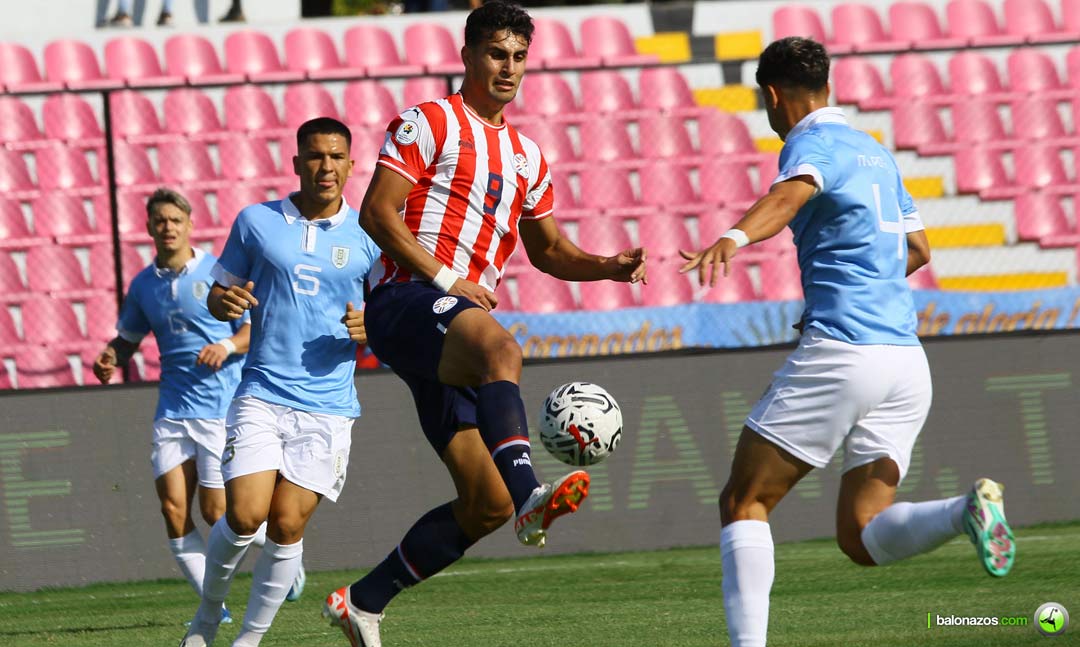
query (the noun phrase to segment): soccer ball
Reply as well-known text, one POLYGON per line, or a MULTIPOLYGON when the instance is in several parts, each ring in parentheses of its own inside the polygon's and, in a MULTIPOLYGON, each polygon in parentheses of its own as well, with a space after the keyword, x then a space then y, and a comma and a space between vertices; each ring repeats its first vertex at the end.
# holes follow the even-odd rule
POLYGON ((557 459, 569 465, 584 466, 599 463, 615 450, 621 438, 623 421, 621 411, 616 401, 607 391, 598 385, 586 382, 572 382, 558 387, 546 398, 541 412, 540 427, 540 439, 545 448, 557 459))

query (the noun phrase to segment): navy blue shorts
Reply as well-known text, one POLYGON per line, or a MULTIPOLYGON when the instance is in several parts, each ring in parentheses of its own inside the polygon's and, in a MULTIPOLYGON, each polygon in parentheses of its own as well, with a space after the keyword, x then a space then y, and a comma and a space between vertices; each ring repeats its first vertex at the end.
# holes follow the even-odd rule
POLYGON ((365 322, 369 347, 380 361, 389 366, 406 382, 412 392, 422 428, 430 444, 440 456, 459 429, 476 426, 476 394, 473 388, 447 386, 438 381, 438 369, 447 330, 454 317, 465 310, 481 306, 465 298, 447 295, 427 282, 400 282, 379 286, 366 297, 365 322))

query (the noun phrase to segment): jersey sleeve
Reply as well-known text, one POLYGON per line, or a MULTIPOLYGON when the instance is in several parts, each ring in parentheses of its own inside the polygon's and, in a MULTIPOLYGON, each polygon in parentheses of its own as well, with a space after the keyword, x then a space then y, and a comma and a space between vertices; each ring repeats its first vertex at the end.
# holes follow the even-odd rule
POLYGON ((426 171, 435 161, 446 137, 445 117, 439 118, 443 111, 434 104, 423 104, 404 111, 388 125, 377 164, 393 170, 415 184, 422 178, 426 171))
POLYGON ((248 210, 241 211, 234 223, 218 261, 211 270, 211 275, 215 282, 227 288, 238 285, 244 285, 250 277, 251 271, 250 257, 247 252, 247 247, 249 240, 248 210))
POLYGON ((815 197, 831 186, 832 172, 834 166, 827 142, 815 133, 810 132, 797 137, 785 145, 780 155, 778 175, 772 184, 776 184, 799 176, 811 176, 816 187, 815 197))
POLYGON ((125 340, 138 345, 145 336, 151 332, 151 325, 137 298, 137 291, 130 288, 128 293, 125 297, 122 305, 119 319, 117 324, 118 336, 125 340))
POLYGON ((905 233, 910 233, 926 229, 912 197, 904 185, 898 174, 898 187, 897 192, 900 210, 904 223, 904 227, 905 233))
POLYGON ((551 215, 553 211, 554 201, 554 191, 551 179, 550 170, 542 153, 538 153, 538 166, 536 175, 537 181, 526 194, 523 204, 523 210, 521 218, 527 220, 538 220, 551 215))

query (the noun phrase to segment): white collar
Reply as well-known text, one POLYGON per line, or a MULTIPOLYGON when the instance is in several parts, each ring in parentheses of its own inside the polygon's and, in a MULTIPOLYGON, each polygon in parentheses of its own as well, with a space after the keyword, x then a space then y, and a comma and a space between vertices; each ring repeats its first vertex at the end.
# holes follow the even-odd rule
POLYGON ((175 272, 170 268, 159 267, 157 263, 157 257, 154 258, 153 265, 156 274, 160 279, 172 275, 182 275, 194 270, 199 264, 205 256, 206 252, 199 247, 192 248, 194 256, 186 262, 179 272, 175 272))
POLYGON ((841 108, 835 107, 824 107, 810 113, 800 120, 787 135, 786 140, 790 140, 815 125, 822 123, 835 123, 846 124, 848 123, 841 108))
POLYGON ((286 223, 290 225, 299 220, 306 224, 322 226, 327 229, 336 227, 340 225, 344 222, 349 210, 349 206, 343 194, 340 208, 338 212, 329 218, 314 220, 309 220, 303 217, 298 208, 291 198, 294 195, 299 195, 295 192, 281 200, 282 210, 286 223))

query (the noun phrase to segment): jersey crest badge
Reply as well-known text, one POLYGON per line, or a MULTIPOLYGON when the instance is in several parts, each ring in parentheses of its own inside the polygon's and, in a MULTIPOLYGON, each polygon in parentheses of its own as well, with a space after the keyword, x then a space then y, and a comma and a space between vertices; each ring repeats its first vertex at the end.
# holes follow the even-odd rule
POLYGON ((522 153, 516 153, 513 158, 513 166, 515 171, 524 178, 529 179, 529 171, 527 158, 522 153))
POLYGON ((419 135, 419 127, 414 121, 404 121, 399 126, 395 133, 394 138, 397 143, 403 145, 408 145, 414 143, 417 139, 419 135))
POLYGON ((442 314, 454 307, 458 301, 457 297, 449 296, 444 296, 435 301, 433 305, 433 312, 437 314, 442 314))
POLYGON ((348 263, 351 248, 339 246, 332 246, 331 251, 331 261, 335 268, 340 269, 344 268, 348 263))
POLYGON ((205 282, 199 281, 195 281, 192 285, 192 293, 195 299, 200 300, 204 300, 209 292, 209 286, 205 282))

